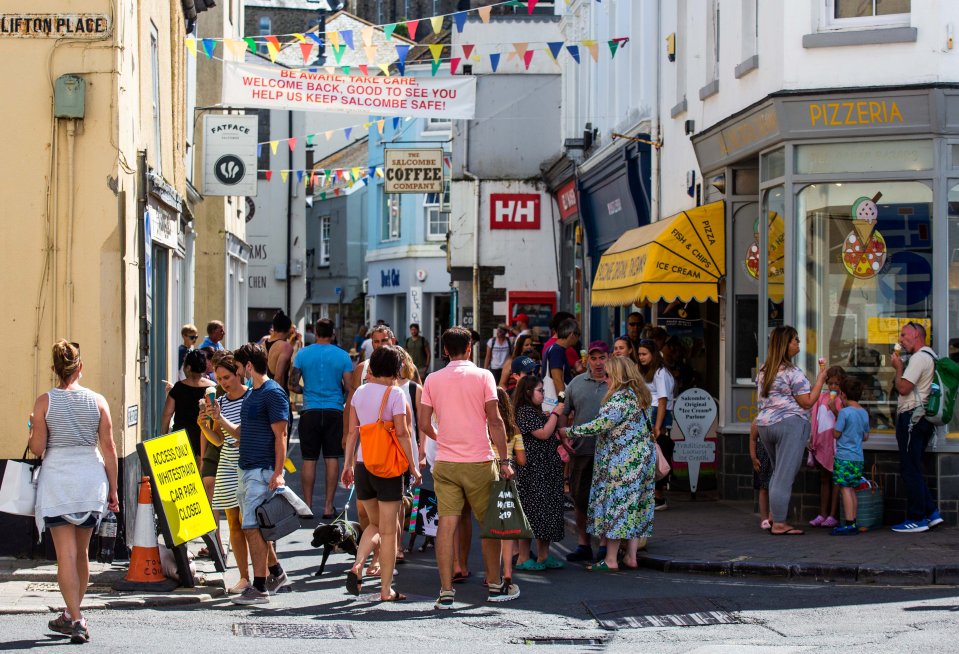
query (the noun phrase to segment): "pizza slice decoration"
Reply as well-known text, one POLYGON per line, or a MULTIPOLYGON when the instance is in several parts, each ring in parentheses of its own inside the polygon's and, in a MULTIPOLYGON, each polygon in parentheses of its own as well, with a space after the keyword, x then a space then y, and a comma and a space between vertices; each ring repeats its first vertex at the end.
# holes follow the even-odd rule
POLYGON ((877 193, 873 198, 859 197, 852 206, 851 215, 854 229, 848 234, 843 243, 842 254, 843 265, 849 274, 858 279, 870 279, 879 273, 885 265, 887 257, 887 245, 882 235, 876 228, 878 217, 878 202, 883 194, 877 193))

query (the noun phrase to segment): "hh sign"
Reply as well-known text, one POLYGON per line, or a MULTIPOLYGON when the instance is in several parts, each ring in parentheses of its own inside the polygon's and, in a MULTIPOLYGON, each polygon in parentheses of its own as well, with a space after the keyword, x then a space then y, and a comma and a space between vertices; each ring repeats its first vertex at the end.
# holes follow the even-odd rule
POLYGON ((385 187, 385 193, 443 193, 443 149, 435 149, 413 150, 409 149, 386 149, 385 154, 384 165, 385 187))
POLYGON ((537 194, 490 194, 490 229, 540 230, 541 220, 541 196, 537 194))
POLYGON ((386 77, 368 77, 327 74, 323 72, 267 67, 228 61, 224 66, 222 102, 226 105, 297 111, 318 111, 369 115, 459 119, 474 118, 476 97, 476 78, 471 76, 458 76, 441 78, 396 76, 386 77))
POLYGON ((204 161, 203 194, 214 196, 257 196, 257 159, 256 155, 258 126, 256 115, 205 115, 203 120, 204 132, 204 161))

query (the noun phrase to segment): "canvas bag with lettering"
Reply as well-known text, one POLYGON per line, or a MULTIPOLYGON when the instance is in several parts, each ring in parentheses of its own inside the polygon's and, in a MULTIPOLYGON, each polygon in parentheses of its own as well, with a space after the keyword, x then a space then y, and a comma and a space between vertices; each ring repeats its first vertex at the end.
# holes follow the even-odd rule
POLYGON ((393 421, 383 421, 383 414, 389 394, 393 386, 387 386, 381 403, 376 421, 359 427, 360 439, 363 457, 363 464, 369 473, 381 478, 392 478, 400 476, 409 469, 409 463, 405 453, 400 446, 393 421))
POLYGON ((527 539, 535 538, 521 504, 515 479, 493 481, 491 486, 489 500, 486 513, 484 517, 481 538, 506 540, 527 539))

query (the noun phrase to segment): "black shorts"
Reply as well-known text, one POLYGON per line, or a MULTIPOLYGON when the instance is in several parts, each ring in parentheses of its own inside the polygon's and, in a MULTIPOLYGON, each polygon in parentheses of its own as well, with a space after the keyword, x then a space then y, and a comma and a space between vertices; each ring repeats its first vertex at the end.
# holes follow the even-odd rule
POLYGON ((206 477, 216 477, 217 470, 221 451, 221 446, 216 446, 207 440, 204 455, 201 461, 201 478, 206 477))
POLYGON ((573 455, 570 460, 570 494, 575 508, 583 512, 588 511, 590 491, 593 477, 594 456, 577 456, 573 455))
POLYGON ((300 413, 298 432, 303 460, 316 461, 321 457, 326 458, 337 458, 343 456, 343 412, 338 410, 318 409, 311 409, 300 413))
POLYGON ((404 491, 403 475, 391 478, 384 478, 378 477, 368 472, 362 462, 357 462, 354 469, 354 483, 358 500, 366 501, 375 499, 384 502, 401 501, 404 491))
POLYGON ((44 523, 46 527, 56 527, 68 525, 72 525, 78 528, 87 529, 92 529, 96 527, 98 520, 98 515, 95 513, 91 513, 91 515, 79 525, 75 525, 62 516, 44 517, 44 523))

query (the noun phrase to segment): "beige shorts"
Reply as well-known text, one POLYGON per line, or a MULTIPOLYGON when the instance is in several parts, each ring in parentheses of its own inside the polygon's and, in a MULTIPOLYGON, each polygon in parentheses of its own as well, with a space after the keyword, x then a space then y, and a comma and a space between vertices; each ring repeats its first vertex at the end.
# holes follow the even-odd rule
POLYGON ((468 502, 478 521, 482 523, 486 512, 492 483, 499 478, 494 461, 475 463, 458 463, 437 461, 432 470, 439 517, 459 516, 468 502))

